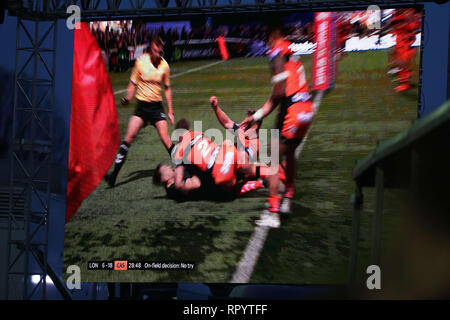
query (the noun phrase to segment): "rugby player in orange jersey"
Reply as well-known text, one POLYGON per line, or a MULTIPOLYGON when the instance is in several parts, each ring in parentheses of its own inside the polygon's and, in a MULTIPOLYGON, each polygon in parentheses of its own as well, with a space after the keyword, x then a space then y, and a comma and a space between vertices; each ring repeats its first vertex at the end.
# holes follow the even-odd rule
POLYGON ((411 66, 415 56, 415 48, 411 46, 415 41, 415 36, 420 29, 421 25, 420 16, 417 15, 418 12, 414 9, 397 9, 391 23, 393 32, 396 37, 396 44, 393 49, 391 57, 391 64, 395 67, 391 70, 398 73, 398 86, 395 87, 395 91, 400 92, 405 91, 411 88, 411 79, 413 74, 411 66))
POLYGON ((344 52, 346 43, 349 37, 351 32, 352 26, 347 18, 345 14, 340 14, 338 19, 337 26, 337 45, 336 56, 337 60, 341 60, 344 56, 344 52))
MULTIPOLYGON (((245 156, 245 152, 238 152, 237 149, 231 141, 227 140, 220 146, 216 144, 206 137, 200 132, 189 131, 188 128, 183 128, 187 131, 180 138, 180 142, 174 147, 171 156, 176 168, 174 169, 166 165, 159 165, 155 171, 154 180, 154 184, 163 184, 166 188, 170 186, 188 195, 199 190, 205 185, 205 181, 209 184, 218 187, 222 192, 225 191, 229 194, 237 194, 242 195, 249 191, 263 187, 262 182, 254 181, 247 183, 254 179, 264 178, 268 178, 272 171, 269 167, 263 164, 248 163, 245 159, 237 159, 245 156), (187 175, 185 171, 189 171, 187 175)), ((280 170, 281 179, 284 180, 284 174, 280 170)))
MULTIPOLYGON (((271 62, 273 87, 271 95, 264 105, 254 114, 246 117, 240 126, 244 128, 249 128, 257 121, 261 120, 273 111, 277 106, 281 104, 277 127, 280 131, 279 147, 280 163, 285 157, 286 163, 286 187, 283 196, 289 202, 294 195, 295 187, 294 179, 295 171, 295 150, 306 134, 314 116, 314 111, 303 65, 299 59, 290 48, 291 43, 284 39, 282 26, 278 24, 271 27, 269 38, 269 45, 271 49, 268 55, 271 62)), ((278 175, 274 174, 269 179, 269 190, 268 209, 256 224, 275 227, 280 227, 280 212, 281 198, 278 193, 280 181, 278 175)), ((285 211, 290 211, 289 205, 285 211)))

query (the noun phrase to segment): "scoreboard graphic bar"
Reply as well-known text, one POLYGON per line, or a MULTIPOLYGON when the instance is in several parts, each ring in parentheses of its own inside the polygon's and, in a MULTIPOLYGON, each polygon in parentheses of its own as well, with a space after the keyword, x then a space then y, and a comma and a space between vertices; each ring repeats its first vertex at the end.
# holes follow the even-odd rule
POLYGON ((139 270, 143 271, 146 270, 188 270, 194 270, 196 264, 192 262, 172 262, 152 261, 148 261, 144 262, 140 261, 114 260, 112 261, 88 261, 88 270, 99 270, 116 271, 139 270))

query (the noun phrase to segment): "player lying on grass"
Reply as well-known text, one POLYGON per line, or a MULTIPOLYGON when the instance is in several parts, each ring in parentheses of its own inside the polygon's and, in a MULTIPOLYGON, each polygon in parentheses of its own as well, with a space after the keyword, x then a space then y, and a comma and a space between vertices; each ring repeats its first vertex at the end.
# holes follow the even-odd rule
MULTIPOLYGON (((248 163, 248 157, 245 152, 239 152, 234 144, 230 140, 225 140, 223 144, 219 145, 213 142, 201 132, 190 131, 188 125, 183 128, 186 132, 180 137, 180 142, 173 148, 172 155, 172 160, 176 166, 175 169, 165 165, 158 166, 154 176, 154 184, 163 184, 166 188, 171 187, 178 191, 183 193, 188 196, 195 192, 202 191, 202 181, 204 189, 213 184, 220 191, 236 195, 237 192, 241 195, 253 189, 262 187, 262 182, 256 182, 252 184, 244 184, 248 181, 267 178, 272 174, 271 168, 263 164, 248 163)), ((278 173, 284 181, 284 171, 280 169, 278 173)), ((176 128, 180 128, 180 123, 187 122, 183 119, 178 122, 176 128)))
POLYGON ((199 170, 194 165, 182 165, 183 170, 175 170, 177 169, 165 164, 159 164, 156 169, 153 178, 153 184, 162 186, 165 188, 168 198, 178 201, 197 200, 204 200, 204 199, 220 201, 228 201, 233 200, 237 197, 241 197, 250 192, 264 187, 263 180, 243 181, 239 181, 231 191, 226 191, 215 185, 210 175, 199 170), (182 183, 178 187, 175 183, 176 179, 181 179, 182 183))
MULTIPOLYGON (((256 122, 261 120, 273 111, 277 106, 281 104, 277 127, 280 131, 279 148, 280 161, 286 159, 286 186, 283 196, 285 203, 289 203, 295 192, 295 150, 306 134, 314 116, 313 106, 307 83, 304 67, 300 60, 289 47, 291 43, 284 38, 283 27, 279 24, 273 24, 269 36, 269 45, 271 49, 268 53, 272 68, 272 80, 273 86, 271 95, 264 105, 254 114, 246 117, 239 127, 249 128, 256 122)), ((281 198, 278 192, 280 182, 277 174, 270 176, 269 187, 268 209, 256 224, 274 227, 280 227, 280 212, 281 198)), ((284 211, 290 211, 290 205, 287 205, 284 211)))

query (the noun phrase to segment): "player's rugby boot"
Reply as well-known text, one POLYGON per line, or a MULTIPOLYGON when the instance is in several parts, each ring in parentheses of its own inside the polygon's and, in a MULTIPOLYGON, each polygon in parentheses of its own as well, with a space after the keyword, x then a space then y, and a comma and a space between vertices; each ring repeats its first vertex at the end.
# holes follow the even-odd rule
POLYGON ((396 67, 395 67, 391 69, 387 72, 387 74, 392 75, 394 75, 401 71, 401 69, 396 67))
POLYGON ((104 179, 107 183, 110 188, 113 188, 115 185, 116 180, 117 176, 113 176, 113 174, 106 174, 104 177, 104 179))
POLYGON ((288 214, 291 213, 291 200, 293 197, 295 192, 295 188, 294 185, 288 185, 290 186, 286 186, 285 193, 284 191, 282 202, 281 200, 280 213, 284 214, 288 214))
POLYGON ((279 228, 281 224, 280 219, 279 213, 280 211, 280 203, 281 197, 277 196, 270 196, 268 200, 269 207, 268 205, 268 207, 261 216, 259 220, 256 221, 256 225, 261 226, 275 228, 279 228))
POLYGON ((125 142, 123 142, 118 151, 115 157, 114 164, 114 168, 112 173, 110 174, 105 175, 104 179, 112 189, 115 185, 116 180, 120 170, 124 163, 128 152, 129 144, 125 142))
POLYGON ((279 166, 278 173, 279 179, 282 181, 280 182, 286 183, 286 171, 285 167, 281 164, 279 166))
POLYGON ((273 196, 270 196, 268 199, 268 201, 269 205, 268 210, 275 213, 279 213, 280 211, 280 207, 281 197, 277 195, 273 196))
POLYGON ((287 198, 283 198, 282 203, 281 201, 280 212, 282 214, 290 214, 291 212, 291 199, 287 198))
POLYGON ((255 224, 262 227, 279 228, 281 224, 279 214, 277 213, 270 212, 269 210, 265 210, 263 214, 261 215, 260 219, 255 222, 255 224))

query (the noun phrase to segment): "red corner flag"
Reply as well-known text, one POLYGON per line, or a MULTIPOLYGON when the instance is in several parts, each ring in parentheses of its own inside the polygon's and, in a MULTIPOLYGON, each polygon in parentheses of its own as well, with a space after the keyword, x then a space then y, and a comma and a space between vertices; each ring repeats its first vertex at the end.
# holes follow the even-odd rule
POLYGON ((68 178, 66 209, 66 222, 70 219, 78 209, 83 201, 99 184, 111 165, 120 142, 118 119, 112 86, 102 58, 100 48, 86 23, 81 23, 81 29, 75 29, 72 90, 68 178))
POLYGON ((223 60, 228 60, 229 58, 228 50, 227 50, 225 37, 223 36, 219 36, 217 39, 217 41, 219 49, 222 59, 223 60))

